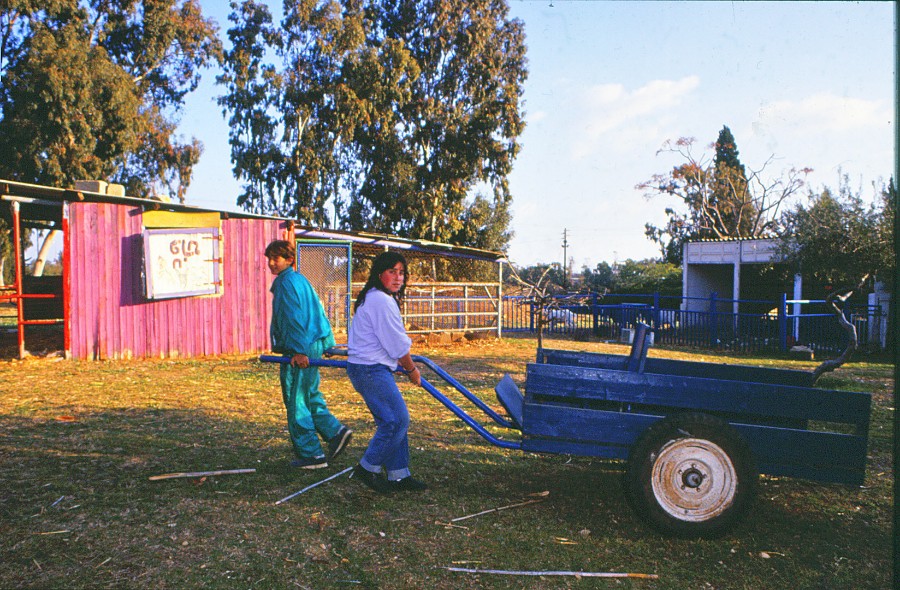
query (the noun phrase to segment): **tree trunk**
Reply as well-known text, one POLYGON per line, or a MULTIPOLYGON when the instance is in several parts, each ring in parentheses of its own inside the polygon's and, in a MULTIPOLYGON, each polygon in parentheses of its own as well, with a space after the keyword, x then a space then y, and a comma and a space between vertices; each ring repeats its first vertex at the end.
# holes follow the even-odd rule
POLYGON ((56 236, 59 232, 59 230, 51 230, 44 240, 34 264, 33 276, 37 277, 42 276, 46 261, 51 246, 56 236))

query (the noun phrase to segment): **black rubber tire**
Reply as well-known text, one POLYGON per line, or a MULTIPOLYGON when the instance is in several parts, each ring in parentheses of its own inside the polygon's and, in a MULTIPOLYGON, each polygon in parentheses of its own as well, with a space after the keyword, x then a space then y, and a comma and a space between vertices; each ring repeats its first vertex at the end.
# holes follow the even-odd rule
POLYGON ((651 425, 639 438, 630 451, 625 477, 625 494, 635 512, 657 530, 667 535, 682 537, 714 537, 722 534, 742 518, 755 500, 758 475, 751 451, 745 440, 726 422, 716 417, 700 413, 683 413, 667 417, 651 425))

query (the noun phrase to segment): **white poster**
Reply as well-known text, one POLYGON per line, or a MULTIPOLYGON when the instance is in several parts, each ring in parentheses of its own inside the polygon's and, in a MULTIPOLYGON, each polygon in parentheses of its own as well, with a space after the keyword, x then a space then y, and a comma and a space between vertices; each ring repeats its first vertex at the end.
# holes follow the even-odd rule
POLYGON ((144 231, 144 266, 146 294, 147 299, 158 299, 202 295, 213 295, 221 292, 220 265, 218 229, 210 228, 192 228, 190 229, 154 229, 144 231))

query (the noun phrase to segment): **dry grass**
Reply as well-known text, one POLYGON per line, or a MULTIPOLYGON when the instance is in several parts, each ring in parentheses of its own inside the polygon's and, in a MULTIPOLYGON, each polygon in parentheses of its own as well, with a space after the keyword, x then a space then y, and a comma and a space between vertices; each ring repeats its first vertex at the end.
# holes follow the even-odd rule
MULTIPOLYGON (((893 383, 890 364, 854 363, 821 385, 875 393, 867 486, 859 489, 764 477, 755 511, 738 528, 719 540, 695 541, 665 539, 645 527, 628 509, 620 486, 621 464, 582 457, 534 455, 489 446, 427 394, 404 386, 413 419, 411 438, 413 471, 433 487, 422 495, 379 497, 342 476, 278 507, 274 502, 355 462, 372 430, 370 415, 341 371, 323 369, 325 392, 333 411, 357 432, 350 449, 331 469, 314 472, 291 470, 276 368, 242 356, 201 360, 77 362, 46 358, 0 363, 0 588, 190 587, 257 588, 891 588, 891 564, 893 383), (488 576, 449 572, 446 566, 514 570, 565 570, 654 573, 659 581, 488 576), (255 474, 150 482, 147 477, 163 473, 253 467, 255 474), (443 526, 449 519, 519 502, 548 490, 546 501, 443 526)), ((533 340, 510 339, 415 351, 430 357, 496 408, 492 387, 505 371, 520 383, 534 352, 533 340)), ((810 368, 813 364, 652 350, 651 355, 810 368)), ((624 346, 551 341, 548 346, 624 353, 624 346)))

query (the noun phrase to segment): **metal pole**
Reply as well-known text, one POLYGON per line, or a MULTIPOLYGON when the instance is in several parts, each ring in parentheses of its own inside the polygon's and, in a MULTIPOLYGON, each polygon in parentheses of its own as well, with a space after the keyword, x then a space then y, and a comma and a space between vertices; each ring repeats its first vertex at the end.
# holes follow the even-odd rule
POLYGON ((275 505, 279 505, 322 484, 332 480, 342 475, 351 471, 354 467, 349 467, 327 478, 306 487, 290 495, 275 502, 275 505))
POLYGON ((781 302, 778 309, 779 334, 780 346, 781 350, 786 352, 787 348, 787 294, 783 293, 781 302))
POLYGON ((503 291, 502 287, 503 283, 503 262, 499 262, 498 278, 497 301, 497 335, 498 339, 502 338, 503 310, 504 305, 503 298, 503 291))
POLYGON ((463 310, 464 315, 463 322, 463 328, 468 330, 469 324, 469 289, 468 285, 464 285, 463 290, 463 310))
MULTIPOLYGON (((802 311, 801 304, 796 302, 793 306, 793 314, 794 316, 792 330, 792 334, 795 342, 799 342, 800 328, 800 318, 802 311)), ((802 292, 802 275, 798 273, 794 277, 794 281, 793 300, 798 301, 803 299, 802 292)))
POLYGON ((20 360, 25 358, 24 332, 23 293, 23 266, 21 242, 20 213, 20 207, 18 202, 12 202, 14 252, 15 272, 15 283, 17 314, 17 336, 20 360))

